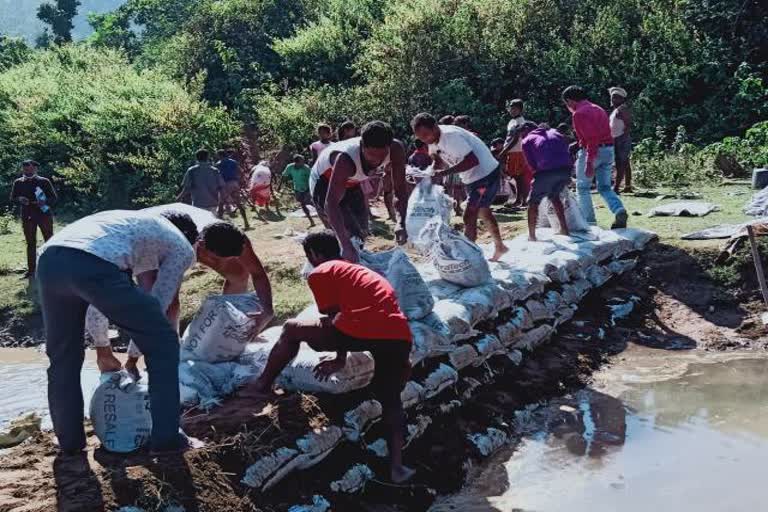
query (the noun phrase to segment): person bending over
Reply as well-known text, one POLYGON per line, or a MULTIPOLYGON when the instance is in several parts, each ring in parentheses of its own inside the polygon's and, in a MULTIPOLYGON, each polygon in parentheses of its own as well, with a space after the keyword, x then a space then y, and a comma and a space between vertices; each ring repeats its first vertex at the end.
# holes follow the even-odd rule
POLYGON ((388 431, 387 440, 390 456, 390 476, 393 482, 401 483, 410 479, 415 472, 402 464, 402 453, 404 438, 405 416, 400 394, 410 374, 409 357, 412 339, 407 319, 400 310, 393 288, 384 278, 363 266, 342 260, 341 249, 333 232, 327 231, 308 234, 302 244, 308 260, 315 268, 308 278, 308 283, 322 317, 315 320, 291 320, 285 323, 281 336, 271 353, 264 371, 254 384, 257 392, 268 394, 281 371, 297 356, 302 341, 318 352, 337 352, 337 358, 320 362, 314 370, 319 378, 325 379, 344 368, 348 352, 370 351, 375 361, 375 372, 370 388, 383 406, 383 419, 388 431))

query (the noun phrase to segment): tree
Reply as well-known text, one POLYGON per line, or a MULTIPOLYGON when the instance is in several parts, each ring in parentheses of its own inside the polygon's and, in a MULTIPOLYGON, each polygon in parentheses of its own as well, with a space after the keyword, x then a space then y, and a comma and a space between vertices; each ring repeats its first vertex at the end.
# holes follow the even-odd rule
POLYGON ((31 56, 31 50, 24 40, 19 38, 12 38, 4 35, 0 35, 0 72, 25 61, 31 56))
POLYGON ((49 25, 53 36, 53 42, 58 45, 64 44, 72 41, 73 20, 77 14, 77 10, 81 3, 79 0, 56 0, 55 3, 46 2, 38 8, 37 16, 40 20, 49 25))

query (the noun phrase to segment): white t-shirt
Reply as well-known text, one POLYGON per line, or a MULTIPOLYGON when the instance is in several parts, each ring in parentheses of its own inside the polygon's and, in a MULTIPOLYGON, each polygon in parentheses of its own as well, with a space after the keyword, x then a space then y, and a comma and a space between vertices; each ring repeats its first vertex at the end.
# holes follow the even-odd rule
POLYGON ((489 149, 480 138, 468 131, 454 125, 439 125, 441 135, 438 143, 429 145, 430 154, 438 154, 445 163, 450 167, 457 165, 470 153, 474 153, 479 162, 477 166, 461 173, 460 176, 463 183, 469 184, 486 177, 498 168, 499 164, 489 149))
MULTIPOLYGON (((511 137, 511 133, 516 127, 521 125, 526 122, 525 118, 522 115, 516 118, 512 118, 509 122, 507 126, 507 141, 511 137)), ((511 148, 510 152, 522 152, 522 136, 515 145, 511 148)))
POLYGON ((625 124, 623 120, 619 117, 619 109, 614 109, 610 116, 610 127, 612 136, 614 139, 622 136, 625 132, 625 124))
POLYGON ((263 187, 270 184, 271 180, 271 171, 263 162, 253 166, 250 181, 250 187, 263 187))

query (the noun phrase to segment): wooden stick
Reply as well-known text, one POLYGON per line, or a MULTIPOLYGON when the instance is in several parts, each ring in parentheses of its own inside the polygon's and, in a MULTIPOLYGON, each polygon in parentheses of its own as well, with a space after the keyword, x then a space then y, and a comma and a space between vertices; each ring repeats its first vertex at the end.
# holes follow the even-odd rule
POLYGON ((747 231, 750 243, 752 255, 756 270, 758 281, 765 304, 768 306, 768 286, 766 286, 766 281, 763 267, 755 237, 752 225, 747 225, 747 231))

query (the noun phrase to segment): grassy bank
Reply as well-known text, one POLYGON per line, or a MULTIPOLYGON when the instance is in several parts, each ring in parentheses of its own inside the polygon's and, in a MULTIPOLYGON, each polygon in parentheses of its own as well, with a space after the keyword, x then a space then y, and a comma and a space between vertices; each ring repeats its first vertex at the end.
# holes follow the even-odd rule
MULTIPOLYGON (((257 253, 263 259, 272 281, 277 321, 293 316, 311 301, 309 292, 299 274, 304 262, 303 251, 290 235, 308 230, 308 222, 303 218, 288 215, 295 209, 295 204, 288 200, 279 213, 273 213, 260 220, 251 211, 252 227, 248 232, 257 253)), ((747 218, 741 211, 752 192, 746 184, 725 184, 696 190, 703 200, 718 204, 721 210, 702 218, 648 217, 647 212, 659 205, 677 200, 672 198, 660 200, 656 198, 633 195, 621 196, 630 214, 630 225, 656 231, 659 235, 661 242, 693 251, 710 251, 720 246, 721 241, 684 241, 679 238, 684 234, 719 224, 744 222, 747 218)), ((39 339, 41 323, 34 287, 21 277, 25 269, 25 246, 20 227, 16 221, 9 224, 10 233, 0 235, 0 303, 0 339, 12 337, 17 340, 29 336, 39 339)), ((223 281, 220 276, 197 264, 187 275, 181 294, 183 317, 189 319, 207 295, 220 291, 223 281)), ((499 215, 505 237, 525 231, 525 215, 499 215)), ((391 225, 376 222, 374 229, 376 236, 372 243, 377 246, 391 245, 391 225)), ((611 216, 599 197, 594 197, 599 225, 610 226, 611 216)), ((669 190, 659 189, 654 192, 672 194, 669 190)))

